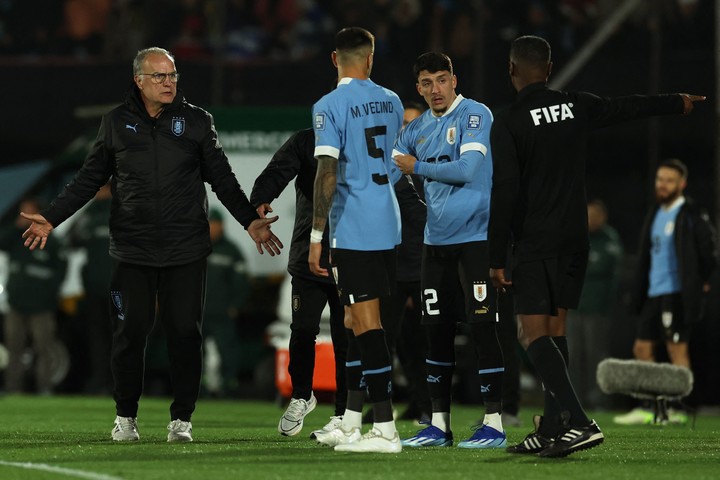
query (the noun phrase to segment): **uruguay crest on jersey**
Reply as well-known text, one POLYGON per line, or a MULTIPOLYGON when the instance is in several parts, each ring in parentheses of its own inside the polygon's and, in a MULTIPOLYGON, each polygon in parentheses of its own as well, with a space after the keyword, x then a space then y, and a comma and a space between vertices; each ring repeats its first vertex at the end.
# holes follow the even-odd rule
POLYGON ((457 131, 455 126, 448 128, 446 136, 447 143, 451 145, 454 145, 456 141, 457 131))
POLYGON ((487 298, 487 286, 485 282, 473 283, 473 290, 474 298, 479 302, 481 302, 487 298))

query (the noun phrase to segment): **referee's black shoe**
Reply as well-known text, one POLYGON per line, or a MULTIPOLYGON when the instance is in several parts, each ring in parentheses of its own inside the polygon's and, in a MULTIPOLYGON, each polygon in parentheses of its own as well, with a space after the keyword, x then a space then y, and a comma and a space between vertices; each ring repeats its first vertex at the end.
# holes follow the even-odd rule
POLYGON ((591 448, 601 444, 604 440, 604 436, 597 423, 593 420, 590 424, 584 427, 573 427, 569 428, 559 435, 551 445, 540 452, 537 455, 541 457, 550 458, 564 457, 575 452, 591 448))
POLYGON ((533 422, 535 426, 535 430, 526 436, 524 440, 519 444, 507 447, 506 451, 509 453, 518 454, 535 454, 541 452, 553 443, 553 439, 544 436, 539 433, 540 426, 544 418, 538 414, 533 417, 533 422))

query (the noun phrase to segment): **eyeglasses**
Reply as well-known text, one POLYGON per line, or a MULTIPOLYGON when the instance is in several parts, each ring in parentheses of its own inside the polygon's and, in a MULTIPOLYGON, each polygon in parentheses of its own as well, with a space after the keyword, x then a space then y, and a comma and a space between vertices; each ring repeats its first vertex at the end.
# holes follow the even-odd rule
POLYGON ((165 82, 167 77, 171 83, 176 83, 181 75, 177 72, 165 73, 161 73, 155 72, 157 73, 141 73, 137 75, 150 76, 153 83, 156 84, 161 84, 165 82))

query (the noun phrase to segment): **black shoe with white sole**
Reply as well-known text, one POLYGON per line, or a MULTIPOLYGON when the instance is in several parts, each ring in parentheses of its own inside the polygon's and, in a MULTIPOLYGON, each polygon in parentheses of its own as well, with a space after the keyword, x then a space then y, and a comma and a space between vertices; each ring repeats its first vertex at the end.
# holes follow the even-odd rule
POLYGON ((519 444, 507 447, 506 451, 509 453, 520 454, 535 454, 541 452, 553 443, 553 439, 544 436, 539 433, 540 427, 543 420, 543 416, 535 415, 533 418, 533 422, 535 426, 535 430, 526 436, 526 438, 519 444))
POLYGON ((551 445, 536 454, 541 457, 550 458, 564 457, 578 451, 589 449, 601 444, 604 440, 604 436, 597 423, 593 420, 587 427, 575 427, 569 428, 560 434, 551 445))

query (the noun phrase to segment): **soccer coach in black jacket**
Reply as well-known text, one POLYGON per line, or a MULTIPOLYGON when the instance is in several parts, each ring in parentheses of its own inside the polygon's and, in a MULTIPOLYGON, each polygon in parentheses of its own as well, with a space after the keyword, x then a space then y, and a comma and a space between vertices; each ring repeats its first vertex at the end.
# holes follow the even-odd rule
POLYGON ((551 71, 550 46, 543 38, 526 35, 513 41, 510 52, 509 74, 517 95, 515 102, 506 110, 496 114, 491 133, 494 172, 489 227, 490 277, 497 288, 513 288, 515 307, 520 323, 520 340, 543 382, 545 390, 544 416, 536 419, 536 429, 520 444, 507 448, 512 453, 536 453, 545 457, 559 457, 600 444, 604 438, 597 424, 588 418, 575 394, 567 373, 568 356, 564 325, 568 309, 577 308, 586 269, 589 247, 585 190, 585 168, 587 139, 590 130, 630 119, 663 114, 689 114, 695 102, 705 98, 686 94, 601 98, 586 92, 570 93, 548 89, 546 83, 551 71), (514 261, 511 283, 505 276, 506 247, 512 238, 514 261))
POLYGON ((221 202, 246 229, 261 253, 263 248, 271 255, 278 254, 282 245, 269 228, 277 218, 260 219, 240 187, 218 140, 211 115, 202 109, 187 103, 177 88, 178 75, 172 55, 167 50, 154 47, 139 51, 133 63, 134 84, 124 103, 104 116, 93 148, 75 177, 46 209, 37 214, 24 216, 33 222, 23 235, 26 247, 43 249, 51 231, 87 203, 111 177, 113 195, 110 222, 110 254, 114 261, 109 297, 114 332, 111 358, 117 418, 111 434, 114 441, 138 441, 137 412, 143 385, 145 344, 155 319, 156 307, 167 337, 174 397, 170 410, 168 441, 192 441, 191 418, 199 392, 202 366, 201 333, 206 273, 206 258, 211 251, 205 182, 209 183, 221 202))

